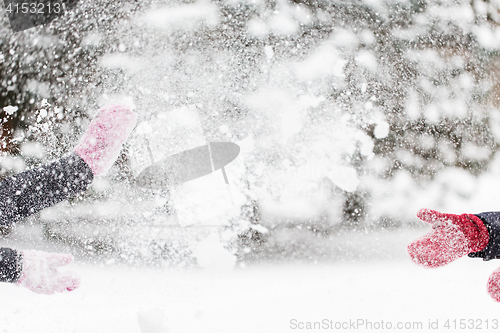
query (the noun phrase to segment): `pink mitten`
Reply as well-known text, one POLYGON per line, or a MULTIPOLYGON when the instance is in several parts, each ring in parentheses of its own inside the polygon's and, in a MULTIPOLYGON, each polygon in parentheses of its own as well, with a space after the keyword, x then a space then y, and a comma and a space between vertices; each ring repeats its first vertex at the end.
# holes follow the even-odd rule
POLYGON ((78 287, 80 283, 78 275, 74 272, 58 272, 56 267, 67 265, 73 261, 73 256, 69 254, 48 253, 39 251, 27 250, 22 251, 22 269, 21 276, 16 284, 27 288, 36 293, 47 294, 52 294, 58 292, 71 291, 78 287))
POLYGON ((488 280, 487 287, 488 292, 492 298, 496 300, 498 302, 500 302, 500 268, 497 268, 490 276, 488 280))
POLYGON ((131 111, 127 106, 119 105, 109 105, 100 109, 98 113, 91 122, 85 133, 73 151, 82 158, 90 167, 94 175, 99 175, 104 174, 109 170, 116 159, 117 159, 123 144, 135 126, 137 121, 137 114, 131 111))
POLYGON ((443 266, 459 258, 472 252, 480 251, 485 248, 489 240, 489 235, 486 227, 482 221, 477 216, 470 214, 466 214, 458 215, 441 213, 433 210, 423 209, 416 214, 423 221, 432 224, 433 230, 426 235, 410 243, 408 247, 408 251, 413 261, 420 265, 428 267, 436 267, 443 266))

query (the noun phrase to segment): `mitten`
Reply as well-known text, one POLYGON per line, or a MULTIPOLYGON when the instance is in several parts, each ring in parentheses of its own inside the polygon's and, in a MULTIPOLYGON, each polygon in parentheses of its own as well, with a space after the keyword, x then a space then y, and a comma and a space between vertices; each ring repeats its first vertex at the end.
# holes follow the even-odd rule
POLYGON ((21 251, 22 255, 21 263, 22 267, 21 275, 16 284, 27 288, 36 293, 45 294, 52 294, 58 292, 71 291, 78 287, 80 283, 80 279, 76 273, 68 271, 62 272, 58 272, 57 267, 67 265, 73 261, 73 256, 69 254, 48 253, 39 251, 21 251))
POLYGON ((497 268, 490 276, 488 280, 487 287, 488 292, 492 298, 496 300, 498 302, 500 302, 500 268, 497 268))
POLYGON ((92 120, 85 133, 73 151, 84 160, 91 169, 93 174, 97 176, 105 173, 109 170, 116 159, 117 159, 123 144, 135 126, 137 121, 137 114, 131 111, 127 106, 119 105, 109 105, 100 109, 98 113, 92 120))
POLYGON ((464 214, 460 215, 441 213, 433 210, 423 209, 417 213, 418 218, 425 222, 432 224, 433 230, 424 236, 414 241, 408 245, 408 252, 412 260, 418 264, 427 267, 436 267, 443 266, 455 260, 472 252, 480 251, 485 248, 489 240, 488 230, 482 221, 477 216, 470 214, 464 214))

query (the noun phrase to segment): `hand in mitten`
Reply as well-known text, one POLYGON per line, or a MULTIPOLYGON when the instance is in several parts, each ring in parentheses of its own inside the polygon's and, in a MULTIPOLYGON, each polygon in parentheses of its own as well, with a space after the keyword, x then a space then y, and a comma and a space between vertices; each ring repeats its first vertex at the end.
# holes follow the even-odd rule
POLYGON ((69 254, 47 253, 39 251, 22 251, 22 257, 21 261, 22 267, 21 275, 16 285, 25 287, 36 293, 47 294, 52 294, 58 292, 71 291, 78 287, 80 283, 78 275, 74 272, 58 272, 57 267, 67 265, 73 261, 73 256, 69 254))
POLYGON ((107 172, 118 157, 121 150, 122 145, 130 134, 135 126, 137 121, 137 114, 132 111, 129 107, 122 105, 108 105, 100 109, 89 125, 86 131, 73 151, 84 160, 89 166, 95 176, 102 175, 107 172))
POLYGON ((414 262, 420 265, 428 267, 436 267, 443 266, 459 258, 472 252, 480 251, 485 248, 489 240, 488 230, 482 221, 477 216, 470 214, 464 214, 460 215, 441 213, 433 210, 425 209, 421 209, 417 214, 418 218, 428 223, 432 224, 433 230, 424 236, 414 241, 408 245, 408 252, 414 262))
POLYGON ((490 276, 488 280, 487 287, 488 292, 492 298, 496 300, 498 302, 500 302, 500 268, 497 268, 490 276))

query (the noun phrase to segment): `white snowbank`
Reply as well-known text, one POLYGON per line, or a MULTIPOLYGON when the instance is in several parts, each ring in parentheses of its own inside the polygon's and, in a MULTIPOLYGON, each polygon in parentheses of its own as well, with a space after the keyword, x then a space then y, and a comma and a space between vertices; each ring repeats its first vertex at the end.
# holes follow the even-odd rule
MULTIPOLYGON (((428 322, 438 320, 441 326, 448 320, 467 318, 486 321, 498 318, 498 305, 486 294, 486 282, 489 275, 498 265, 496 261, 487 262, 465 258, 440 269, 424 269, 413 264, 409 259, 389 261, 351 263, 259 266, 236 270, 230 274, 220 275, 198 270, 180 271, 141 268, 84 266, 73 264, 71 268, 81 273, 82 286, 73 292, 49 296, 35 294, 10 284, 0 284, 0 292, 9 305, 3 307, 0 316, 2 331, 19 333, 72 332, 78 333, 99 332, 142 333, 161 332, 184 333, 217 332, 221 333, 296 332, 291 326, 291 321, 312 322, 328 319, 335 323, 358 319, 376 322, 423 322, 423 328, 414 332, 437 332, 428 328, 428 322)), ((352 332, 371 331, 360 327, 352 332)), ((417 234, 405 235, 408 241, 417 234)), ((395 332, 409 332, 413 331, 391 329, 395 332)))

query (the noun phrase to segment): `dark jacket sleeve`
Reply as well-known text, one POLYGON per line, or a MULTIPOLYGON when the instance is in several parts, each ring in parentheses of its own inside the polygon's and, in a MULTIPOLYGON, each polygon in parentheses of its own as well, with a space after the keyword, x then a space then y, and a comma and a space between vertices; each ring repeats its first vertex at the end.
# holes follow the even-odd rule
POLYGON ((0 225, 9 225, 20 219, 27 217, 77 194, 85 191, 93 179, 93 174, 89 166, 76 154, 72 153, 52 163, 3 179, 0 183, 0 225))
MULTIPOLYGON (((89 166, 76 154, 72 153, 54 162, 4 179, 0 181, 0 225, 7 226, 22 218, 24 218, 86 190, 93 179, 93 175, 89 166)), ((0 282, 17 282, 21 276, 22 268, 22 256, 20 252, 7 248, 0 248, 0 282)))
POLYGON ((483 260, 500 259, 500 212, 484 212, 486 213, 474 214, 482 220, 486 227, 488 231, 489 235, 489 242, 483 250, 476 252, 470 253, 468 257, 483 258, 483 260))
POLYGON ((22 269, 22 259, 21 254, 14 250, 7 248, 0 248, 0 282, 9 282, 13 283, 18 281, 21 275, 22 269))

